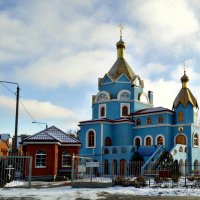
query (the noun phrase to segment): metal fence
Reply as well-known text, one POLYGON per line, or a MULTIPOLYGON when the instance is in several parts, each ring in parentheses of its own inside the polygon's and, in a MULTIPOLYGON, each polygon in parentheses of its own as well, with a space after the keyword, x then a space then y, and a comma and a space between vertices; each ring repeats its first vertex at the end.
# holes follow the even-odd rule
POLYGON ((200 164, 196 163, 197 164, 184 163, 186 164, 175 162, 167 166, 163 166, 163 163, 151 163, 148 168, 144 171, 143 175, 141 171, 144 162, 133 162, 127 163, 123 162, 115 163, 116 162, 111 163, 103 162, 105 163, 100 163, 96 166, 93 167, 89 165, 87 166, 86 162, 82 163, 75 164, 72 176, 73 182, 99 182, 104 183, 111 182, 114 184, 116 179, 119 179, 119 177, 123 180, 135 180, 139 177, 144 179, 147 185, 151 187, 155 186, 172 187, 176 185, 183 186, 200 187, 200 164))
POLYGON ((28 187, 32 186, 31 185, 32 164, 32 157, 30 156, 12 155, 14 156, 0 156, 0 187, 4 187, 6 186, 8 187, 13 186, 11 187, 16 186, 16 187, 22 185, 28 187))

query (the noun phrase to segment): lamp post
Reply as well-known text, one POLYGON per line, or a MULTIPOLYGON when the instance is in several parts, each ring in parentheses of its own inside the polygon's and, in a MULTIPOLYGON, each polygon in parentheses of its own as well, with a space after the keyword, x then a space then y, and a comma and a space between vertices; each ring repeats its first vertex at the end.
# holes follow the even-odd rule
POLYGON ((31 123, 41 124, 45 124, 46 126, 46 130, 48 127, 47 123, 42 122, 38 122, 34 121, 31 123))
POLYGON ((19 89, 19 84, 15 82, 4 81, 0 81, 0 83, 4 83, 13 84, 17 85, 16 100, 16 108, 15 123, 15 134, 14 147, 14 151, 12 152, 17 153, 17 140, 18 126, 18 117, 19 103, 19 93, 20 87, 19 89))

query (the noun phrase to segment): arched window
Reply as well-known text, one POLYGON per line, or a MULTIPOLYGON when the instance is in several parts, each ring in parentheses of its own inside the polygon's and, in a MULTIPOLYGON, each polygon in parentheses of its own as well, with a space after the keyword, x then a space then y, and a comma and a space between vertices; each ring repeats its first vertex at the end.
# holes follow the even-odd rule
POLYGON ((141 120, 139 119, 136 120, 136 125, 141 125, 141 120))
POLYGON ((187 153, 187 147, 185 147, 185 153, 187 153))
POLYGON ((104 149, 104 154, 109 154, 109 149, 107 148, 104 149))
POLYGON ((113 160, 113 174, 115 175, 119 174, 116 172, 118 171, 117 168, 117 160, 113 160))
POLYGON ((164 117, 160 116, 158 118, 158 123, 163 123, 163 118, 164 117))
POLYGON ((112 151, 113 154, 116 154, 117 152, 117 148, 113 148, 112 151))
POLYGON ((100 110, 100 116, 103 117, 105 116, 105 107, 103 105, 100 110))
POLYGON ((146 142, 146 146, 151 146, 152 145, 152 141, 151 137, 147 136, 149 137, 146 137, 145 144, 146 142))
POLYGON ((136 138, 135 139, 135 146, 139 147, 141 144, 140 138, 138 137, 136 138))
POLYGON ((163 145, 164 144, 163 137, 162 136, 158 136, 157 139, 157 145, 163 145))
POLYGON ((179 111, 178 114, 178 121, 181 122, 184 120, 183 112, 181 111, 179 111))
POLYGON ((43 150, 39 150, 38 152, 37 150, 36 157, 36 167, 46 167, 46 152, 43 150))
POLYGON ((199 143, 198 138, 198 134, 196 132, 193 136, 194 144, 194 146, 198 146, 199 143))
POLYGON ((128 116, 128 107, 127 106, 123 106, 122 109, 122 116, 128 116))
POLYGON ((107 159, 105 160, 104 161, 104 174, 107 175, 109 174, 109 164, 107 159))
POLYGON ((176 138, 176 144, 181 144, 186 145, 186 138, 183 134, 179 134, 176 138))
POLYGON ((181 145, 179 148, 179 152, 183 152, 183 147, 181 145))
POLYGON ((152 120, 151 117, 148 117, 147 120, 147 124, 152 124, 152 120))
POLYGON ((88 147, 94 147, 94 145, 95 143, 94 144, 95 140, 94 142, 95 138, 95 133, 93 131, 89 131, 88 136, 88 147))
POLYGON ((70 154, 66 152, 63 152, 62 157, 62 167, 71 167, 72 158, 70 154))
POLYGON ((177 154, 177 150, 175 149, 173 153, 175 156, 177 154))
POLYGON ((105 146, 112 146, 112 142, 110 137, 106 137, 105 140, 105 146))
POLYGON ((96 97, 96 102, 101 102, 106 101, 110 99, 110 94, 109 93, 105 91, 102 91, 98 93, 96 97))

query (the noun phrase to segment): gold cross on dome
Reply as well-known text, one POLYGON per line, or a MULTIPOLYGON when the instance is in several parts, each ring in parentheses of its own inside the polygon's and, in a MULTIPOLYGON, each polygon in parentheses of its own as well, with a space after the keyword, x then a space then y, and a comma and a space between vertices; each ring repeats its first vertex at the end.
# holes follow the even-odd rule
POLYGON ((124 26, 125 25, 119 24, 120 30, 120 39, 122 39, 123 32, 124 26))

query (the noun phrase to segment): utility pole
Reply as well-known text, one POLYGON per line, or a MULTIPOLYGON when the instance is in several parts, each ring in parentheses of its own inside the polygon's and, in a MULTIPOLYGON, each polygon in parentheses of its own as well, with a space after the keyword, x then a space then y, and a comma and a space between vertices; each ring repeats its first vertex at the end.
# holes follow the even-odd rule
POLYGON ((17 153, 17 140, 18 126, 18 118, 19 104, 19 85, 17 85, 16 101, 16 109, 15 124, 15 138, 14 142, 15 140, 14 147, 14 153, 17 153))

